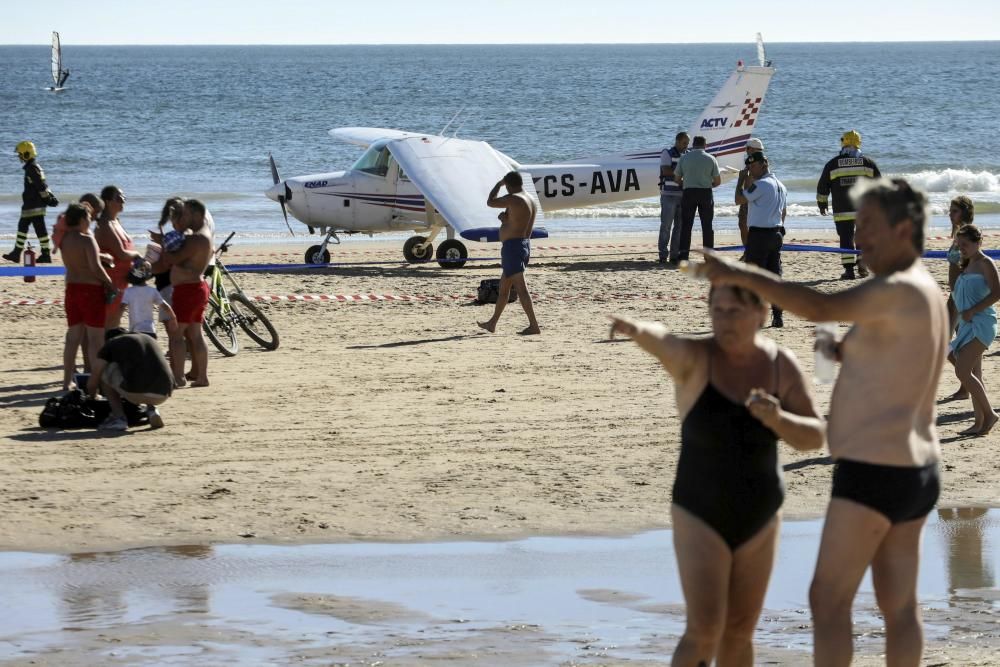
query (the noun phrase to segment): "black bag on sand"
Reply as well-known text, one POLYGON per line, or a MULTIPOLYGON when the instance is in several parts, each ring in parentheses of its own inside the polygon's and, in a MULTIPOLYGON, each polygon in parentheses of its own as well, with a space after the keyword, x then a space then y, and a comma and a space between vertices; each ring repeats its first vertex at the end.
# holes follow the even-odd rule
MULTIPOLYGON (((61 396, 48 399, 39 418, 39 425, 43 428, 74 429, 97 428, 111 413, 110 403, 105 399, 90 398, 77 388, 61 396)), ((123 399, 123 407, 128 423, 133 426, 144 423, 148 420, 143 411, 138 407, 123 399)))
POLYGON ((79 428, 96 428, 110 413, 110 406, 106 400, 91 399, 83 394, 80 390, 75 389, 61 396, 48 399, 39 418, 39 425, 44 428, 74 429, 79 428))
MULTIPOLYGON (((481 281, 478 289, 476 302, 480 304, 492 303, 493 304, 497 303, 499 296, 500 279, 485 279, 481 281)), ((508 299, 508 304, 517 301, 517 291, 512 287, 508 299)))

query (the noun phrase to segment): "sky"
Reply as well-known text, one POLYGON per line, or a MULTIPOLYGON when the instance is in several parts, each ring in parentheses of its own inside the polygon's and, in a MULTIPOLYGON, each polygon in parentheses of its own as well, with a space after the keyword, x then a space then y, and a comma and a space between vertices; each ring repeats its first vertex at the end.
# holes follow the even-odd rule
POLYGON ((0 0, 0 44, 46 44, 52 30, 60 31, 64 44, 373 44, 670 43, 747 42, 759 31, 768 42, 932 41, 1000 40, 1000 2, 993 0, 839 0, 835 3, 779 0, 575 0, 571 2, 546 0, 284 0, 46 0, 42 4, 17 0, 0 0))

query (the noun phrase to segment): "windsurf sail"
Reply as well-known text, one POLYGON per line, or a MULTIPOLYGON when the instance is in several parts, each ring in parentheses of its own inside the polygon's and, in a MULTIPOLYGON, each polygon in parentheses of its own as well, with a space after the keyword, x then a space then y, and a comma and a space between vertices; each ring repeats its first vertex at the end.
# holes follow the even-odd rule
POLYGON ((59 87, 62 70, 62 62, 60 38, 58 32, 52 31, 51 59, 51 72, 53 83, 53 87, 59 87))
POLYGON ((757 53, 760 67, 769 67, 770 63, 766 57, 766 53, 762 35, 758 32, 756 35, 756 39, 757 53))

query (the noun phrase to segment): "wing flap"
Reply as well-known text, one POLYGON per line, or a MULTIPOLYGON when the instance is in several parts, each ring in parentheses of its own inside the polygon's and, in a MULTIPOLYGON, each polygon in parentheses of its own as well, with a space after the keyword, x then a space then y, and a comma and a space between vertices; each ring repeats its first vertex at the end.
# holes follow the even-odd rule
MULTIPOLYGON (((477 241, 497 241, 499 232, 498 210, 486 205, 487 195, 497 181, 516 166, 485 142, 430 136, 417 136, 391 141, 387 147, 408 177, 451 227, 465 239, 477 241)), ((532 238, 546 238, 547 233, 540 223, 543 217, 539 206, 532 238)), ((530 174, 524 173, 525 191, 538 203, 530 174)))

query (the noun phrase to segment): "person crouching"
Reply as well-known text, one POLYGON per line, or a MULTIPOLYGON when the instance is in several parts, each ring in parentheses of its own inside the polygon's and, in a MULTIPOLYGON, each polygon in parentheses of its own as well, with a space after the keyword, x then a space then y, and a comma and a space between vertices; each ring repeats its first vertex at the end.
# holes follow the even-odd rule
POLYGON ((122 400, 126 400, 136 405, 146 404, 146 415, 152 428, 162 428, 163 421, 156 407, 166 401, 172 394, 174 379, 169 366, 156 340, 144 333, 131 333, 119 328, 108 331, 105 336, 105 344, 97 354, 87 386, 89 396, 96 396, 99 388, 110 404, 111 414, 97 429, 104 431, 126 431, 128 427, 122 400))

